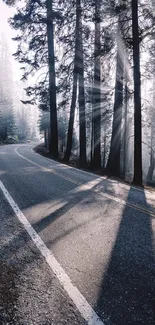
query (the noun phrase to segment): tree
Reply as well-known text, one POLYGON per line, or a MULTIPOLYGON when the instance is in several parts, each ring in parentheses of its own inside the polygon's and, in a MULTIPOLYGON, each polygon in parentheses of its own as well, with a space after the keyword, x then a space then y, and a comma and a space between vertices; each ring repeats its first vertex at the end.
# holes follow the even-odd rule
MULTIPOLYGON (((126 169, 130 170, 130 178, 134 175, 133 180, 137 185, 142 185, 142 138, 149 134, 154 133, 154 128, 150 129, 143 123, 148 113, 148 108, 144 105, 143 90, 141 95, 141 86, 144 91, 143 81, 147 79, 144 73, 145 62, 150 61, 154 54, 153 45, 151 56, 149 50, 154 42, 154 19, 150 4, 143 1, 113 0, 107 2, 103 0, 63 0, 56 1, 46 0, 30 0, 23 3, 22 8, 18 8, 18 0, 4 0, 12 5, 13 1, 17 7, 17 12, 11 21, 11 25, 18 31, 16 39, 18 46, 15 56, 23 66, 23 79, 28 79, 31 74, 37 76, 37 83, 26 88, 26 92, 29 98, 22 102, 28 103, 36 103, 42 111, 50 112, 50 151, 57 158, 59 140, 63 138, 63 146, 65 150, 64 160, 69 161, 73 144, 73 134, 79 137, 78 149, 80 165, 84 167, 91 162, 91 167, 97 169, 103 167, 108 174, 117 177, 127 176, 126 169), (65 111, 65 123, 63 120, 65 111), (133 61, 133 68, 130 62, 133 61), (144 54, 145 50, 148 55, 144 54)), ((154 148, 154 135, 147 142, 154 148)), ((149 165, 149 154, 145 159, 149 165)), ((150 166, 154 163, 151 157, 150 166)))
POLYGON ((142 133, 141 112, 141 83, 140 62, 140 42, 139 33, 138 12, 138 0, 132 0, 132 28, 133 50, 133 67, 134 89, 134 174, 133 183, 137 185, 142 185, 142 133))
POLYGON ((70 111, 68 129, 67 141, 67 145, 65 154, 64 158, 67 162, 70 157, 72 145, 73 135, 74 119, 75 115, 76 103, 77 102, 79 110, 79 149, 80 155, 79 159, 81 167, 86 165, 86 138, 85 103, 85 98, 84 75, 84 57, 83 40, 84 30, 82 22, 83 15, 82 17, 81 1, 77 0, 72 2, 68 1, 67 3, 67 7, 64 18, 64 22, 69 29, 68 33, 58 37, 61 43, 62 42, 64 50, 65 63, 63 62, 60 66, 59 77, 60 75, 60 91, 62 88, 63 99, 62 105, 69 106, 69 95, 71 96, 70 111), (73 48, 74 50, 74 58, 73 55, 73 48), (78 95, 78 102, 77 99, 77 93, 78 95), (64 76, 63 80, 62 78, 63 74, 64 76), (71 88, 72 90, 72 95, 71 92, 71 88))
POLYGON ((123 11, 121 7, 118 18, 117 34, 116 37, 117 41, 117 45, 116 68, 116 75, 115 88, 114 111, 112 129, 112 133, 110 151, 107 166, 107 170, 110 175, 120 177, 121 175, 120 167, 121 151, 121 135, 122 117, 123 95, 123 90, 124 68, 124 59, 122 53, 122 52, 126 49, 122 48, 123 42, 123 37, 124 21, 126 9, 125 5, 126 1, 127 0, 123 0, 123 11))
POLYGON ((79 95, 78 99, 79 105, 79 132, 80 152, 80 163, 81 167, 85 167, 86 165, 86 130, 85 111, 85 98, 84 79, 84 68, 83 49, 82 30, 82 25, 81 8, 81 4, 80 0, 77 0, 77 9, 79 17, 79 26, 78 45, 78 68, 79 84, 78 82, 79 88, 79 95))
MULTIPOLYGON (((18 47, 15 56, 19 62, 23 64, 23 79, 27 80, 29 75, 38 73, 44 66, 44 80, 46 83, 47 71, 48 69, 49 81, 49 93, 50 115, 50 131, 51 135, 50 140, 50 150, 53 156, 58 157, 58 138, 57 117, 56 94, 55 71, 54 37, 53 26, 53 21, 57 14, 53 10, 53 3, 51 0, 43 1, 31 0, 25 3, 24 2, 22 8, 17 8, 17 12, 11 20, 10 22, 13 27, 21 33, 13 39, 18 42, 18 47)), ((30 101, 26 100, 24 104, 31 103, 36 103, 36 99, 42 97, 41 82, 38 82, 35 86, 26 88, 27 95, 32 97, 30 101)), ((11 5, 18 4, 18 0, 16 1, 6 1, 6 3, 11 5)))
POLYGON ((93 116, 92 114, 93 120, 92 119, 93 129, 93 133, 92 131, 93 139, 93 156, 92 160, 93 164, 93 167, 98 168, 102 167, 101 166, 101 75, 100 54, 101 47, 100 38, 100 24, 101 16, 100 18, 101 12, 100 13, 101 7, 101 0, 96 0, 95 3, 95 30, 94 59, 95 59, 94 66, 94 71, 93 92, 92 96, 93 102, 93 108, 92 106, 93 112, 93 116))
POLYGON ((1 34, 0 37, 0 90, 0 97, 1 127, 1 140, 7 140, 9 136, 11 137, 15 135, 16 133, 15 118, 15 114, 13 104, 13 94, 12 87, 13 89, 12 71, 10 59, 11 56, 9 52, 9 49, 6 38, 5 38, 4 34, 1 34))
POLYGON ((56 90, 55 69, 55 61, 54 46, 54 42, 53 21, 53 14, 54 16, 53 9, 53 1, 51 0, 47 0, 46 4, 47 6, 47 30, 48 50, 48 55, 49 75, 49 87, 50 107, 50 146, 49 146, 51 154, 55 157, 58 157, 58 134, 57 117, 57 113, 56 94, 56 90))
POLYGON ((79 29, 79 15, 78 4, 77 2, 76 9, 76 17, 75 36, 75 50, 74 59, 73 78, 73 86, 71 104, 69 122, 68 126, 67 141, 67 145, 64 158, 65 161, 69 161, 69 160, 71 153, 72 146, 73 132, 74 121, 75 115, 75 111, 77 95, 77 91, 78 73, 78 47, 79 29))

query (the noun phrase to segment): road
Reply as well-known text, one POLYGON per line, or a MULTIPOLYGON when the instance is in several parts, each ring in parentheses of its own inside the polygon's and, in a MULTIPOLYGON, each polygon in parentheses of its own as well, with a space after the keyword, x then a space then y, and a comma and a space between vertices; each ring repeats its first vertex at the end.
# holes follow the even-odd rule
POLYGON ((33 152, 31 144, 19 146, 15 145, 1 146, 0 151, 0 262, 0 324, 34 325, 57 325, 61 324, 74 325, 130 325, 155 324, 155 253, 154 249, 155 237, 155 192, 146 191, 69 167, 41 156, 33 152))

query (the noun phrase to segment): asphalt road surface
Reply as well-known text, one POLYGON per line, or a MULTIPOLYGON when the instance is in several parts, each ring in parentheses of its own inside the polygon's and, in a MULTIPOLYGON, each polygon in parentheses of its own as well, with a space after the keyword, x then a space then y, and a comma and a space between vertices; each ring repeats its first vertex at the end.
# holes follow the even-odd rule
POLYGON ((1 146, 0 151, 0 324, 33 325, 72 325, 76 324, 83 325, 151 325, 155 324, 155 193, 134 188, 127 185, 75 169, 43 157, 33 152, 31 144, 19 146, 15 145, 1 146))

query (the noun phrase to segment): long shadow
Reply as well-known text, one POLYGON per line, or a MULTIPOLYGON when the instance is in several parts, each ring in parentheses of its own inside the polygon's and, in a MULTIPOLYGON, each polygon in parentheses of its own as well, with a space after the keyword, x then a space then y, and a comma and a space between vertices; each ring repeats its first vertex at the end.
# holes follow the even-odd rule
MULTIPOLYGON (((97 301, 94 307, 98 313, 104 319, 105 324, 116 325, 130 325, 155 324, 155 260, 153 244, 153 233, 151 225, 151 216, 126 206, 123 213, 116 240, 111 255, 107 269, 104 275, 97 301)), ((133 189, 131 188, 128 195, 128 201, 133 195, 133 189)), ((147 207, 147 204, 144 191, 143 194, 143 199, 147 207)))
MULTIPOLYGON (((36 231, 39 232, 46 228, 47 227, 57 219, 61 217, 62 218, 67 212, 73 208, 83 200, 90 196, 91 195, 93 201, 95 200, 94 193, 89 191, 90 190, 84 189, 86 190, 81 190, 75 194, 75 193, 70 195, 68 198, 67 202, 62 206, 46 216, 40 220, 33 223, 33 226, 36 231)), ((91 190, 95 189, 96 188, 96 184, 91 190)))
POLYGON ((53 222, 57 219, 61 217, 71 209, 77 205, 83 198, 82 199, 81 195, 84 194, 82 195, 87 194, 85 193, 89 191, 84 191, 80 192, 80 195, 76 196, 76 197, 69 201, 59 208, 57 209, 53 212, 47 215, 43 218, 38 221, 37 220, 34 224, 33 222, 33 226, 38 233, 47 227, 53 222))
MULTIPOLYGON (((20 270, 25 269, 26 267, 26 263, 28 263, 28 266, 36 260, 42 259, 40 253, 36 247, 32 244, 33 248, 31 248, 31 243, 32 243, 31 239, 25 230, 20 229, 22 230, 15 236, 7 243, 1 246, 0 253, 0 261, 4 261, 10 258, 12 266, 15 262, 18 254, 20 255, 20 270), (26 253, 26 246, 29 250, 29 254, 26 253), (20 253, 24 251, 23 255, 20 253)), ((72 233, 73 233, 84 226, 90 223, 94 220, 94 215, 87 220, 84 220, 78 224, 73 225, 69 225, 68 229, 66 229, 67 219, 64 223, 65 228, 61 230, 60 234, 54 234, 53 238, 44 243, 48 246, 46 247, 51 247, 52 245, 57 243, 60 240, 72 233)), ((59 213, 58 214, 58 218, 62 216, 60 213, 62 212, 61 208, 54 212, 54 220, 53 218, 53 214, 51 214, 46 217, 45 218, 45 223, 42 219, 33 226, 36 230, 38 232, 45 228, 49 225, 47 224, 52 224, 56 218, 56 217, 55 213, 59 213), (47 217, 47 222, 46 220, 47 217)), ((65 211, 68 211, 69 205, 70 204, 66 204, 63 209, 68 209, 65 211)))
MULTIPOLYGON (((57 219, 61 218, 71 209, 81 202, 82 200, 87 199, 83 204, 89 204, 95 201, 95 197, 92 192, 90 198, 90 192, 87 190, 80 190, 78 193, 70 195, 67 202, 61 207, 57 209, 53 212, 46 215, 45 217, 38 220, 32 224, 32 225, 38 234, 40 232, 49 226, 57 219)), ((30 237, 25 230, 21 226, 21 231, 16 235, 7 243, 1 246, 0 255, 0 259, 3 259, 4 255, 6 260, 6 258, 12 258, 12 261, 14 261, 14 255, 28 245, 31 241, 30 237)), ((50 240, 48 240, 46 244, 50 245, 50 246, 69 234, 80 228, 86 224, 92 221, 92 218, 89 218, 89 220, 84 220, 78 224, 70 225, 66 228, 68 221, 67 216, 62 222, 62 226, 61 233, 50 240)), ((35 248, 30 250, 29 256, 25 256, 28 260, 30 264, 34 259, 39 259, 40 257, 39 251, 35 248)), ((9 216, 7 218, 11 220, 12 216, 9 216)), ((4 224, 7 220, 3 220, 4 224)), ((1 221, 1 225, 3 229, 3 225, 1 221)), ((25 261, 20 261, 23 262, 25 261)))

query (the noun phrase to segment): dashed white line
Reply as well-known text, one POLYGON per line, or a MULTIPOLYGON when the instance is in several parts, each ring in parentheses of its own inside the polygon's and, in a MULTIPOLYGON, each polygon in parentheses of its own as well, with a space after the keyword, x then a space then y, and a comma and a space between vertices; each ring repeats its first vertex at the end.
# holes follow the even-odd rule
POLYGON ((85 298, 80 292, 77 288, 78 287, 74 286, 69 277, 56 259, 53 254, 47 247, 44 243, 41 238, 34 229, 22 212, 12 197, 7 190, 1 180, 0 183, 0 188, 13 210, 15 214, 37 247, 46 260, 46 261, 65 290, 70 298, 71 298, 73 302, 83 318, 86 320, 88 325, 104 325, 104 324, 93 309, 89 304, 85 298))

